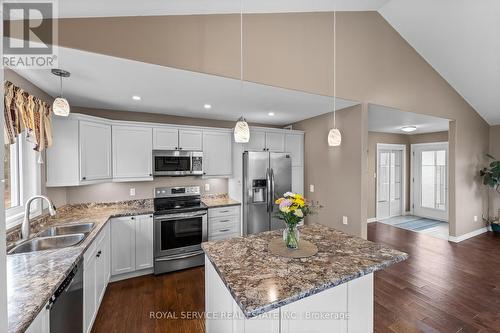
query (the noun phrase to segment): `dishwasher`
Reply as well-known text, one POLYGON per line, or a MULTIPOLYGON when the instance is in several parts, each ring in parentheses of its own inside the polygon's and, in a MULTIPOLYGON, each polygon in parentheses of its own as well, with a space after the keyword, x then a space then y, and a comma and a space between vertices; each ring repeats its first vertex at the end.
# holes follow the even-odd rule
POLYGON ((56 333, 83 332, 83 259, 80 259, 75 265, 64 281, 63 281, 50 300, 48 305, 50 312, 50 333, 56 333))

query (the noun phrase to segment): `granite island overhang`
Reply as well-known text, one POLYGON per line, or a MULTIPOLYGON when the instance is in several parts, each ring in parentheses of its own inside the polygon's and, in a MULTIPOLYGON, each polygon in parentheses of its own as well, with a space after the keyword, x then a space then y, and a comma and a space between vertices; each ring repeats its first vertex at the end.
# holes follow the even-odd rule
POLYGON ((274 238, 281 237, 282 231, 273 231, 221 241, 208 242, 201 244, 206 256, 205 280, 207 332, 275 332, 274 328, 279 327, 282 332, 300 332, 304 327, 309 332, 358 332, 367 333, 373 331, 373 272, 408 259, 408 255, 384 245, 371 242, 319 224, 305 225, 300 230, 301 238, 314 243, 318 248, 318 253, 310 258, 294 259, 280 257, 269 252, 267 248, 269 241, 274 238))

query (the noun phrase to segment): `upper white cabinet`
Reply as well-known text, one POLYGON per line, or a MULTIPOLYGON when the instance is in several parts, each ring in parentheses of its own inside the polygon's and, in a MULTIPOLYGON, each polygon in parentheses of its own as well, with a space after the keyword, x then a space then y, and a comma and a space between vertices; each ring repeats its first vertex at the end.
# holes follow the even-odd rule
POLYGON ((207 176, 228 176, 232 174, 232 131, 213 131, 207 130, 203 132, 203 151, 204 159, 203 164, 204 174, 207 176))
POLYGON ((201 151, 203 147, 202 138, 202 131, 196 130, 188 130, 180 129, 179 132, 179 149, 184 150, 201 151))
POLYGON ((183 129, 164 127, 158 127, 153 129, 153 149, 158 150, 186 150, 201 151, 203 146, 202 135, 202 131, 194 129, 183 129))
POLYGON ((174 128, 153 128, 153 149, 158 150, 178 150, 179 144, 178 129, 174 128))
POLYGON ((245 149, 249 151, 265 151, 266 149, 266 134, 264 131, 250 130, 250 137, 249 142, 245 144, 245 149))
POLYGON ((285 137, 284 133, 280 132, 266 132, 266 149, 267 151, 276 152, 284 152, 285 150, 285 137))
POLYGON ((258 130, 252 129, 250 133, 250 138, 249 142, 245 145, 245 149, 251 151, 260 151, 281 152, 285 152, 285 135, 283 132, 258 130))
POLYGON ((113 125, 112 129, 113 135, 113 179, 116 181, 139 180, 152 180, 152 127, 113 125))
POLYGON ((111 137, 111 127, 110 125, 97 122, 81 121, 79 123, 80 138, 79 142, 80 146, 80 173, 82 181, 87 181, 107 179, 112 178, 112 174, 111 137))
POLYGON ((86 121, 75 118, 64 118, 54 117, 52 122, 53 132, 53 146, 47 149, 46 157, 47 179, 46 186, 76 186, 109 180, 112 178, 111 167, 111 126, 102 121, 86 121))
POLYGON ((292 166, 295 167, 303 166, 304 139, 304 134, 297 134, 285 134, 285 152, 290 153, 292 158, 292 166))

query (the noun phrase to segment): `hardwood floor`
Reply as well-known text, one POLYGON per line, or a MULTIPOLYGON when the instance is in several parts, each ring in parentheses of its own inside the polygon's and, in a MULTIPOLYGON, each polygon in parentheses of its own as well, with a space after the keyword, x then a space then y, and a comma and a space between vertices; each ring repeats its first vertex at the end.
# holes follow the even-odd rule
MULTIPOLYGON (((452 243, 425 235, 378 223, 371 223, 368 227, 368 238, 373 241, 384 243, 410 254, 410 259, 375 274, 375 333, 386 333, 440 332, 445 333, 500 333, 500 237, 491 233, 484 234, 457 244, 452 243)), ((200 318, 191 320, 181 318, 184 310, 202 314, 204 307, 204 272, 202 267, 155 277, 151 275, 109 284, 92 332, 194 332, 204 332, 204 320, 200 318), (156 313, 157 318, 150 318, 151 313, 156 313), (174 312, 178 319, 172 318, 174 312)))

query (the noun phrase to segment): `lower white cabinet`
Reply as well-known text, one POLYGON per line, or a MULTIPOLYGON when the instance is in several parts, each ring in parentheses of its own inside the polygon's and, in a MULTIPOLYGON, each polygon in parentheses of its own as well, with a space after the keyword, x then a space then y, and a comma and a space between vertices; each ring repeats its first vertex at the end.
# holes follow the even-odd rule
POLYGON ((118 275, 144 269, 153 267, 153 219, 152 215, 141 215, 137 216, 113 218, 111 222, 111 275, 118 275))
POLYGON ((208 208, 208 241, 226 239, 238 236, 240 236, 241 232, 240 206, 231 206, 227 207, 208 208))
POLYGON ((83 304, 84 312, 83 317, 85 333, 90 332, 108 283, 110 275, 110 230, 109 225, 107 223, 87 250, 84 255, 84 259, 83 304))
POLYGON ((49 310, 47 305, 42 308, 37 316, 26 330, 25 333, 50 333, 50 310, 49 310))

